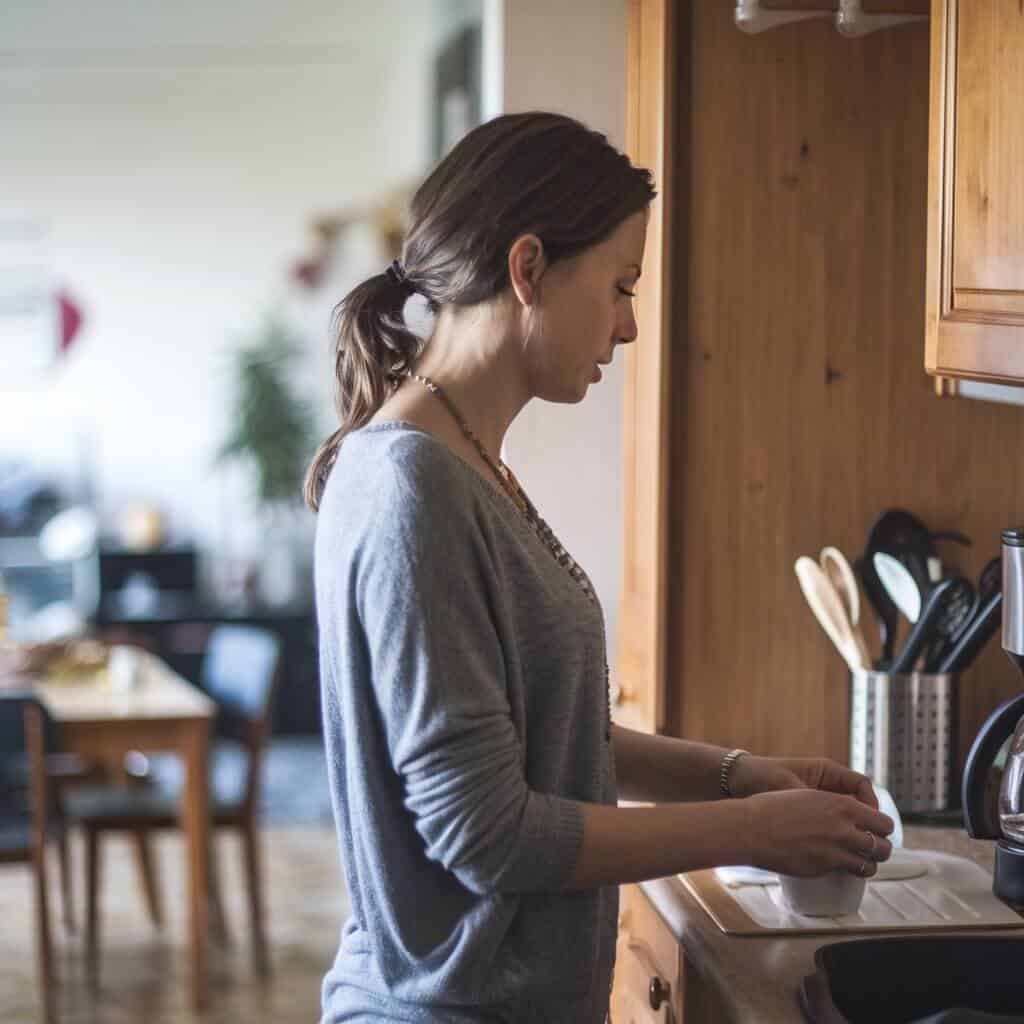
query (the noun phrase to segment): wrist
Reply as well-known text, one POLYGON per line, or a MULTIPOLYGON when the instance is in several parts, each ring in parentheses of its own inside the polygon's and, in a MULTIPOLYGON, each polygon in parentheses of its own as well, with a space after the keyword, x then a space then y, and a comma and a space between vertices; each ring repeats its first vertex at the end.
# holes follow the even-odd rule
POLYGON ((757 838, 760 834, 758 822, 758 801, 751 797, 736 799, 731 806, 735 807, 739 815, 737 864, 746 865, 758 865, 757 838))

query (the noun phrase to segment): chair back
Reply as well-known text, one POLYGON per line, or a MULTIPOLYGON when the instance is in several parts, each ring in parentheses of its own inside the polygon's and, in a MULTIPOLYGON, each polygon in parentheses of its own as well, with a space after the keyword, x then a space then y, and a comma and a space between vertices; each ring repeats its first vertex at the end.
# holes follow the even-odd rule
POLYGON ((57 727, 55 722, 37 698, 29 692, 18 690, 0 691, 0 778, 3 778, 3 763, 7 758, 24 759, 28 752, 28 742, 25 725, 25 707, 35 706, 42 717, 43 739, 46 752, 51 753, 59 749, 57 727))
POLYGON ((268 717, 281 651, 281 641, 274 632, 259 627, 228 625, 220 625, 212 629, 204 655, 201 670, 201 686, 218 705, 219 710, 229 728, 232 719, 246 721, 268 717))
POLYGON ((232 625, 219 625, 211 632, 201 668, 201 683, 205 691, 218 705, 217 731, 219 735, 241 741, 247 747, 249 760, 244 801, 252 810, 257 802, 262 749, 270 730, 271 710, 280 673, 281 641, 276 633, 259 627, 232 625))
POLYGON ((43 704, 33 695, 22 693, 2 693, 0 697, 0 736, 3 742, 2 754, 3 762, 0 766, 0 817, 30 819, 34 846, 43 847, 49 828, 49 821, 60 817, 54 794, 49 787, 46 754, 57 750, 57 726, 43 704))

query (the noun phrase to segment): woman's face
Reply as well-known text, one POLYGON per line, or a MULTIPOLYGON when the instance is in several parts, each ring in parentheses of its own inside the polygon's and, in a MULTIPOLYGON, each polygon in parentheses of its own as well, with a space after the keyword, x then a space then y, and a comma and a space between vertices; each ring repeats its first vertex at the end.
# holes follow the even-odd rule
POLYGON ((646 209, 627 218, 605 241, 588 249, 572 259, 553 264, 544 274, 535 335, 527 349, 535 395, 549 401, 575 404, 583 399, 591 385, 602 379, 599 364, 610 363, 617 345, 634 341, 638 333, 632 300, 641 271, 648 216, 646 209))

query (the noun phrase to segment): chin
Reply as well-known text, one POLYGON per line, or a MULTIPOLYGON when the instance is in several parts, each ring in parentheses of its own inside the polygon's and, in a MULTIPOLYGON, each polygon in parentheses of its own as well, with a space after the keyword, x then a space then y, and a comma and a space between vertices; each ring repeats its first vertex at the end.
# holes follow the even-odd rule
POLYGON ((542 400, 557 404, 579 404, 587 397, 591 384, 588 380, 571 387, 567 384, 561 382, 556 386, 549 386, 536 396, 542 400))

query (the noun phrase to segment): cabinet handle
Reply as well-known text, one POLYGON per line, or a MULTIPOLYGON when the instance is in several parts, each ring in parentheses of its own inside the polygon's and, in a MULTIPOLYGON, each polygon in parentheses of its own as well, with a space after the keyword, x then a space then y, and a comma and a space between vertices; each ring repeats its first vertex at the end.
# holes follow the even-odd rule
POLYGON ((657 975, 653 975, 650 981, 648 992, 649 1003, 652 1009, 656 1011, 660 1009, 663 1003, 669 999, 670 993, 670 986, 664 982, 657 975))

